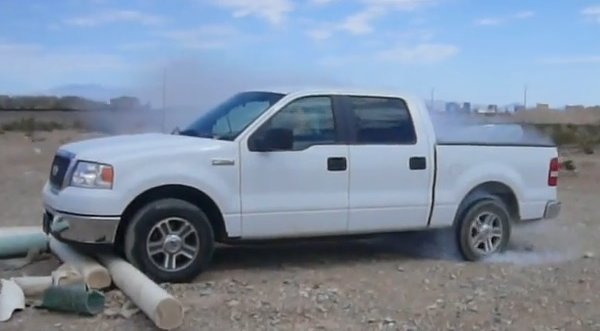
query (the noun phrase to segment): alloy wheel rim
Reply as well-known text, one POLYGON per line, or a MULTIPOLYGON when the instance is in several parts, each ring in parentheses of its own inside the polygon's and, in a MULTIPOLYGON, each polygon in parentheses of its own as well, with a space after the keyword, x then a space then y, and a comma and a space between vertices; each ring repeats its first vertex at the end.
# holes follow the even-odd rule
POLYGON ((146 244, 146 252, 151 262, 159 269, 163 271, 172 272, 178 271, 186 268, 192 263, 199 253, 200 250, 199 245, 200 242, 198 233, 195 228, 188 220, 177 217, 169 217, 158 222, 152 227, 147 237, 146 244))
POLYGON ((503 224, 500 217, 494 213, 485 211, 479 214, 472 220, 469 230, 469 244, 474 251, 483 256, 487 256, 496 252, 499 248, 502 241, 503 233, 504 233, 503 224))

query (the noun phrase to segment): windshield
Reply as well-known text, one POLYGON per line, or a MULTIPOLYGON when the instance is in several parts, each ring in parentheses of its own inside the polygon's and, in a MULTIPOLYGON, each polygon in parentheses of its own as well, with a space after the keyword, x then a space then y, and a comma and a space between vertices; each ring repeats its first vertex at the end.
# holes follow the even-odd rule
POLYGON ((235 95, 200 117, 189 126, 178 134, 184 135, 225 140, 233 140, 249 125, 265 111, 285 95, 282 94, 267 92, 243 92, 235 95))

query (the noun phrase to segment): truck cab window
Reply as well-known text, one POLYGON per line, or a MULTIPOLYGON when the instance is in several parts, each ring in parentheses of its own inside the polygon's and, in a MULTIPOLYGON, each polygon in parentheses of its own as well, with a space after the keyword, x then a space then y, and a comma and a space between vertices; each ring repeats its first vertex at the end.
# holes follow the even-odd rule
POLYGON ((269 120, 263 129, 282 128, 293 130, 293 150, 303 150, 313 145, 322 144, 332 144, 336 142, 336 136, 333 111, 331 98, 324 96, 318 96, 314 97, 308 97, 293 101, 282 109, 269 120))
POLYGON ((267 92, 255 92, 249 91, 236 94, 219 104, 209 111, 203 114, 186 128, 178 133, 183 135, 224 140, 232 141, 250 124, 270 107, 282 98, 283 94, 267 92))
POLYGON ((271 106, 269 101, 258 100, 256 101, 251 101, 237 106, 229 111, 229 113, 218 119, 212 129, 212 135, 218 137, 223 137, 242 131, 248 123, 261 114, 263 110, 264 110, 271 106))
POLYGON ((354 127, 356 135, 356 142, 360 144, 368 144, 372 143, 381 144, 416 144, 416 135, 412 120, 406 104, 403 100, 396 98, 372 97, 363 97, 351 96, 348 103, 354 119, 354 127))

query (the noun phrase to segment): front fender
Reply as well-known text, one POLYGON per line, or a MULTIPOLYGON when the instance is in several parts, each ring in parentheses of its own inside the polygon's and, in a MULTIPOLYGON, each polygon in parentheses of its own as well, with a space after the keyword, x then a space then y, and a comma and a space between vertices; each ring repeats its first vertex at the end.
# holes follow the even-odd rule
POLYGON ((241 210, 239 191, 239 172, 236 166, 217 167, 203 164, 206 160, 202 162, 191 162, 189 160, 185 162, 164 162, 161 166, 153 165, 141 171, 131 171, 119 177, 125 181, 115 186, 116 191, 122 190, 123 194, 121 209, 123 211, 131 201, 144 192, 153 188, 165 185, 180 185, 192 187, 208 195, 217 205, 224 215, 229 214, 239 214, 241 210))

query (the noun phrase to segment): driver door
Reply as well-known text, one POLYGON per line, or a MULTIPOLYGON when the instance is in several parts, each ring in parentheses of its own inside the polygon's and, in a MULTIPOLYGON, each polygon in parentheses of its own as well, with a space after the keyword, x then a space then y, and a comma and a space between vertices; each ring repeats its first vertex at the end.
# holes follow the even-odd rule
POLYGON ((339 234, 346 232, 348 219, 349 177, 347 165, 348 147, 340 136, 340 124, 335 115, 334 98, 329 96, 309 96, 294 100, 282 108, 249 137, 249 141, 259 138, 268 129, 288 129, 292 131, 292 144, 285 149, 272 151, 256 151, 247 143, 241 143, 241 182, 242 238, 268 238, 339 234))

